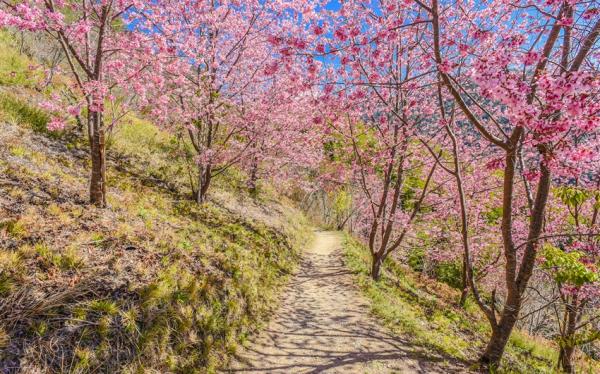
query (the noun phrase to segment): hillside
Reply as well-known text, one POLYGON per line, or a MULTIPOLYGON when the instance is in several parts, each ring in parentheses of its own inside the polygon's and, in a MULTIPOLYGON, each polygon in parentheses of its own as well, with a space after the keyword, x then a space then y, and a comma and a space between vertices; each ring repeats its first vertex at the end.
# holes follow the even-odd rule
MULTIPOLYGON (((173 139, 147 122, 133 118, 129 124, 117 129, 109 153, 109 209, 98 209, 87 205, 88 173, 84 138, 73 134, 49 134, 44 128, 48 117, 34 106, 39 94, 22 81, 10 81, 12 69, 20 69, 29 62, 15 53, 4 59, 0 79, 4 85, 0 95, 0 369, 2 373, 60 372, 139 372, 144 369, 159 372, 205 372, 221 363, 226 352, 234 350, 237 343, 258 326, 275 306, 275 296, 298 258, 298 249, 309 240, 310 234, 302 215, 284 198, 264 189, 257 198, 245 194, 234 174, 227 175, 208 205, 199 206, 191 201, 173 176, 181 165, 168 161, 173 139)), ((13 53, 4 44, 3 54, 13 53)))
POLYGON ((273 295, 293 267, 298 247, 309 237, 300 213, 268 196, 261 202, 222 190, 213 203, 200 207, 155 182, 146 182, 150 175, 132 175, 126 172, 111 172, 111 207, 105 211, 85 205, 86 168, 76 148, 69 150, 68 144, 35 133, 27 127, 4 120, 1 124, 0 148, 1 172, 0 186, 1 226, 1 269, 2 371, 7 372, 50 368, 54 370, 115 371, 127 368, 133 372, 141 367, 162 371, 198 367, 212 367, 224 351, 232 349, 237 341, 257 325, 274 305, 273 295))

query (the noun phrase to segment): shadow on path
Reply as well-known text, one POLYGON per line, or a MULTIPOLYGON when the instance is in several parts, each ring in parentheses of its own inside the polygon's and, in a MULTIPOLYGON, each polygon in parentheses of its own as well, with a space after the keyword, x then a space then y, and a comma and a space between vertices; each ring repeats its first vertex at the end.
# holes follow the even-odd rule
POLYGON ((286 290, 279 309, 267 328, 251 341, 248 348, 241 349, 226 372, 233 373, 449 373, 465 371, 445 364, 442 357, 424 355, 404 341, 390 334, 376 322, 369 312, 369 305, 353 284, 353 276, 343 267, 340 234, 332 232, 318 232, 315 242, 305 253, 301 266, 286 290))

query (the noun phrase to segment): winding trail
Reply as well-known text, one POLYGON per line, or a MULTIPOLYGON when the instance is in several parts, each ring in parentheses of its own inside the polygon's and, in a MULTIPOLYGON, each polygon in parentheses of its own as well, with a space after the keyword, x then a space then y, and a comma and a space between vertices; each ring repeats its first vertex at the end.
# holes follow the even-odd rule
POLYGON ((226 372, 233 373, 379 373, 447 373, 456 371, 441 363, 442 359, 428 356, 386 331, 370 314, 368 303, 353 284, 353 277, 342 263, 341 234, 334 232, 317 232, 313 245, 305 251, 300 268, 288 286, 281 301, 281 305, 266 329, 256 336, 246 348, 241 349, 226 372))

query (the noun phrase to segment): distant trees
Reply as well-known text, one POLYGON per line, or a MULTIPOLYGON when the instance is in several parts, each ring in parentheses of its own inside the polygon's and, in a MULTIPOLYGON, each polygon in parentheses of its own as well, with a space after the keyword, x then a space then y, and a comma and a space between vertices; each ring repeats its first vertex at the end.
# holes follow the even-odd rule
POLYGON ((323 10, 321 20, 314 14, 305 36, 298 32, 289 35, 282 42, 305 68, 309 83, 322 87, 322 100, 327 110, 315 116, 315 121, 329 133, 327 145, 329 154, 347 171, 339 176, 354 187, 353 212, 358 229, 368 244, 372 258, 371 275, 376 280, 380 278, 382 265, 386 258, 404 244, 413 224, 420 216, 425 199, 434 187, 433 177, 438 165, 427 157, 427 152, 418 148, 418 128, 429 121, 432 111, 422 110, 430 102, 414 82, 420 78, 427 80, 424 75, 431 67, 422 68, 420 54, 416 49, 421 30, 398 28, 405 14, 396 7, 380 9, 380 15, 375 17, 362 2, 344 4, 339 15, 323 10), (330 65, 319 74, 314 74, 318 60, 330 61, 330 65))

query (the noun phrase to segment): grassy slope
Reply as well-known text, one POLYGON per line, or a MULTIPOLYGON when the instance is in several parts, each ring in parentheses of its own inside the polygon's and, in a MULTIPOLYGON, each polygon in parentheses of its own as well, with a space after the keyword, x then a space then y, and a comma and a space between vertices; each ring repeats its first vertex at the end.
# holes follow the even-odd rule
POLYGON ((46 134, 43 129, 48 116, 32 107, 30 96, 37 95, 30 81, 38 78, 27 74, 28 60, 14 51, 11 42, 3 32, 0 36, 0 170, 0 371, 5 372, 144 372, 210 372, 221 363, 238 342, 259 325, 274 307, 276 294, 297 261, 297 251, 310 235, 303 217, 285 199, 265 191, 259 198, 250 198, 231 186, 240 185, 234 174, 228 176, 215 193, 212 202, 202 207, 188 201, 179 174, 184 165, 173 162, 174 140, 145 121, 133 118, 115 133, 111 142, 109 169, 109 209, 101 210, 86 205, 89 167, 83 139, 70 136, 46 134))
MULTIPOLYGON (((465 309, 459 308, 456 304, 460 296, 458 291, 434 280, 423 277, 408 268, 391 260, 387 260, 383 279, 379 282, 374 282, 368 275, 369 254, 365 247, 350 237, 345 238, 345 258, 348 266, 355 273, 360 287, 371 301, 373 313, 394 331, 409 338, 417 344, 466 362, 474 362, 483 348, 490 333, 489 326, 474 303, 469 302, 465 309)), ((500 372, 505 373, 554 373, 557 359, 557 347, 548 341, 530 336, 520 331, 514 331, 508 346, 500 372)), ((578 373, 596 373, 600 371, 598 364, 580 358, 578 373)))

